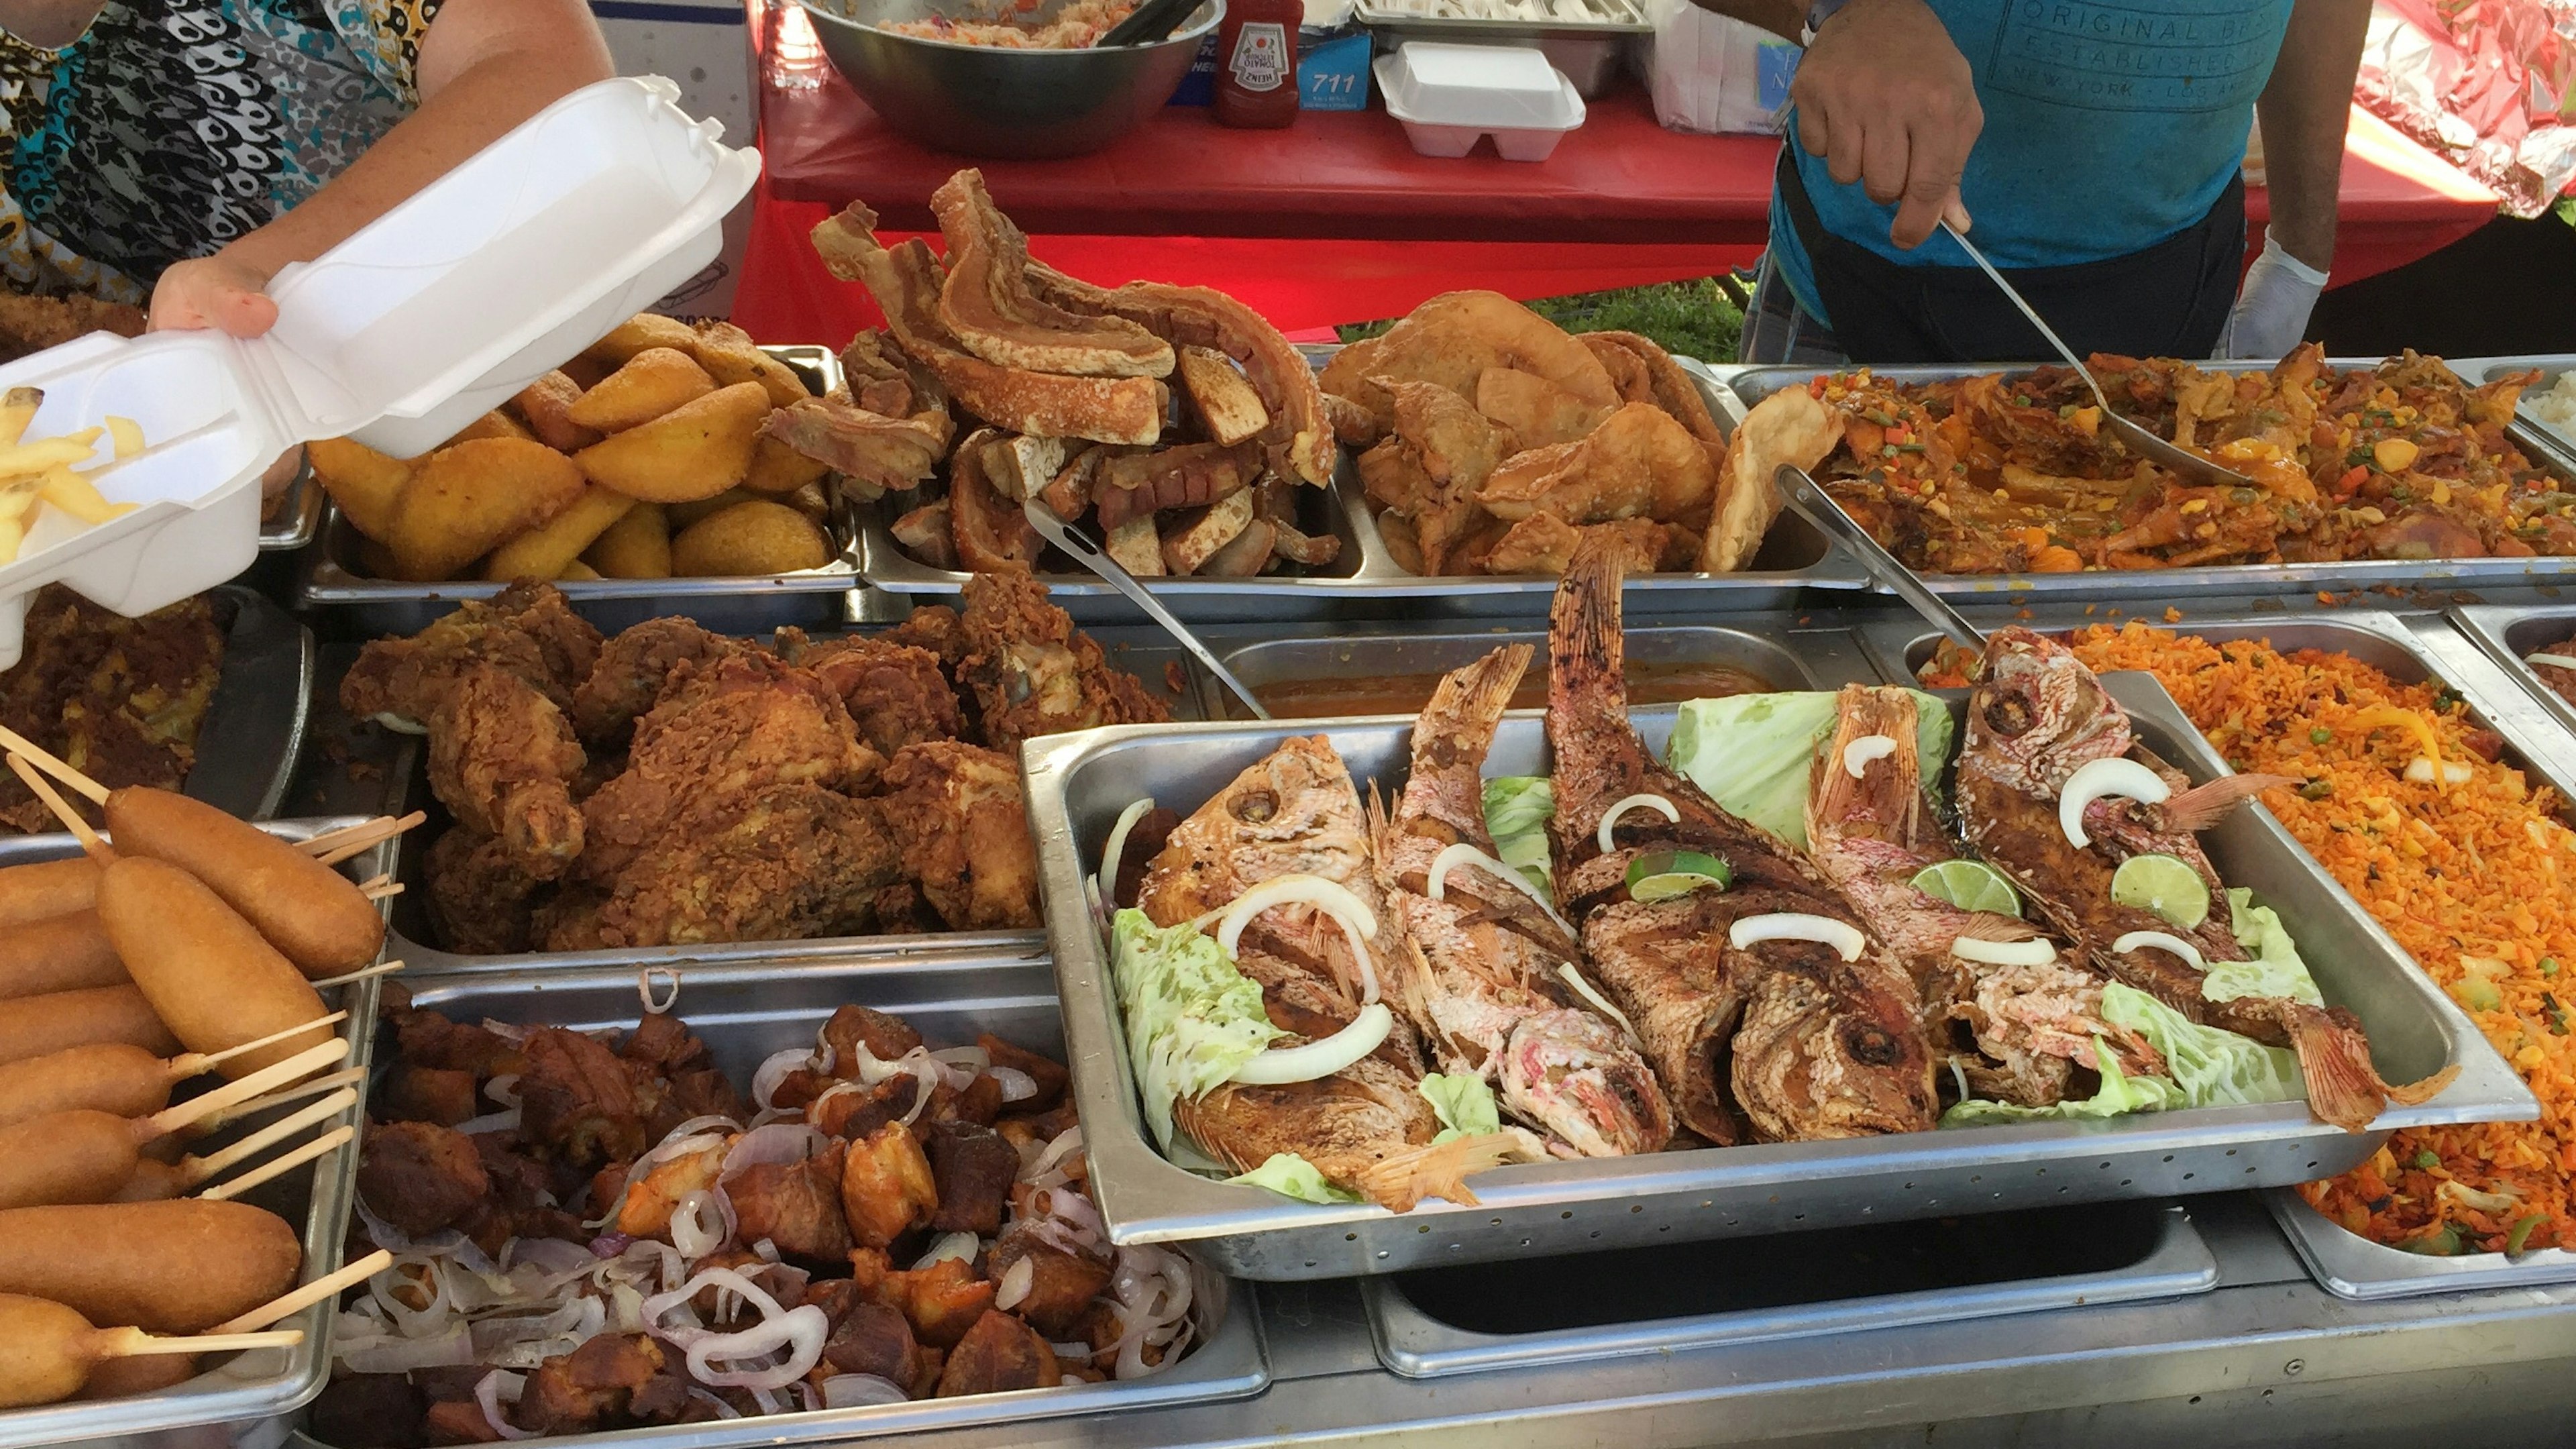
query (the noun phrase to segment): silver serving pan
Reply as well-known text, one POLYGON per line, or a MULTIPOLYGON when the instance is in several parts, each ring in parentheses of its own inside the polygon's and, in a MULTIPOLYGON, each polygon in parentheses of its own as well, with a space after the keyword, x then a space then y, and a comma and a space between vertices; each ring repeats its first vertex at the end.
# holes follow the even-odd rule
MULTIPOLYGON (((2032 605, 2138 599, 2167 600, 2351 590, 2380 584, 2422 588, 2467 587, 2507 588, 2576 578, 2576 556, 2562 557, 2343 561, 2306 563, 2213 565, 2146 570, 2099 570, 2062 574, 1986 575, 1922 574, 1923 582, 1937 593, 1960 600, 2032 605)), ((1815 377, 1842 370, 1792 366, 1758 366, 1715 370, 1748 407, 1785 386, 1804 386, 1815 377)), ((2021 372, 2043 363, 1890 366, 1870 368, 1873 375, 1899 382, 1927 382, 1994 372, 2021 372)), ((2509 433, 2532 461, 2565 479, 2576 478, 2576 458, 2555 455, 2525 426, 2509 433)), ((2270 363, 2206 362, 2199 365, 2213 372, 2267 371, 2270 363)), ((2331 359, 2329 365, 2343 369, 2374 367, 2379 359, 2331 359)))
POLYGON ((2512 606, 2470 605, 2455 607, 2448 614, 2457 627, 2484 650, 2497 667, 2530 695, 2535 707, 2564 729, 2576 733, 2576 708, 2542 681, 2525 657, 2576 636, 2576 604, 2512 606))
MULTIPOLYGON (((1411 1268, 2116 1198, 2154 1197, 2292 1183, 2336 1174, 2363 1160, 2398 1126, 2535 1118, 2538 1103, 2473 1026, 2262 808, 2241 809, 2203 838, 2225 878, 2260 892, 2297 935, 2329 1001, 2355 1009, 2367 1026, 2383 1075, 2408 1082, 2455 1064, 2461 1075, 2423 1107, 2391 1107, 2368 1132, 2345 1134, 2315 1121, 2304 1102, 2147 1114, 2100 1122, 2019 1124, 1856 1140, 1774 1144, 1505 1168, 1474 1179, 1479 1206, 1428 1203, 1401 1217, 1369 1205, 1318 1207, 1197 1176, 1167 1161, 1151 1142, 1136 1101, 1104 945, 1083 884, 1119 811, 1145 794, 1177 809, 1194 808, 1290 734, 1326 734, 1360 780, 1400 781, 1410 725, 1383 721, 1113 728, 1029 742, 1023 757, 1094 1187, 1117 1242, 1191 1242, 1204 1260, 1235 1276, 1268 1281, 1363 1275, 1411 1268)), ((2148 675, 2109 678, 2152 746, 2200 782, 2227 769, 2148 675)), ((1487 768, 1492 774, 1537 773, 1547 759, 1540 711, 1506 718, 1487 768)), ((1661 750, 1675 715, 1669 708, 1633 713, 1650 747, 1661 750)))
POLYGON ((2523 429, 2564 471, 2576 472, 2576 433, 2542 421, 2527 403, 2530 396, 2551 389, 2565 372, 2576 369, 2576 354, 2553 354, 2510 358, 2463 360, 2451 365, 2472 383, 2485 383, 2504 373, 2535 369, 2542 374, 2537 384, 2526 390, 2517 409, 2517 419, 2523 429))
MULTIPOLYGON (((911 933, 597 951, 543 952, 490 955, 453 952, 428 944, 437 938, 427 915, 424 866, 428 845, 445 829, 443 808, 428 788, 424 751, 415 751, 405 760, 406 783, 389 808, 391 814, 418 807, 441 817, 435 826, 406 836, 398 876, 407 886, 404 894, 394 898, 392 951, 421 969, 442 972, 593 968, 640 961, 680 964, 809 961, 855 956, 899 956, 966 951, 1022 956, 1043 955, 1046 940, 1041 930, 911 933)), ((1196 662, 1157 629, 1109 627, 1090 630, 1111 663, 1136 675, 1150 694, 1169 705, 1176 719, 1200 719, 1207 699, 1218 693, 1196 662), (1179 667, 1178 689, 1168 669, 1179 667)), ((835 636, 818 631, 817 640, 835 636)))
POLYGON ((1361 1292, 1379 1362, 1405 1378, 1427 1378, 1997 1317, 2090 1305, 2177 1298, 2217 1288, 2219 1265, 2180 1203, 2118 1202, 1616 1251, 1609 1256, 1522 1260, 1509 1275, 1469 1265, 1362 1279, 1361 1292))
POLYGON ((323 490, 313 474, 308 460, 300 467, 276 516, 263 523, 259 536, 259 549, 264 552, 294 550, 311 542, 316 534, 326 499, 323 490))
MULTIPOLYGON (((2342 610, 2328 616, 2190 619, 2176 628, 2216 641, 2267 639, 2280 649, 2315 649, 2343 653, 2409 684, 2438 678, 2466 699, 2472 718, 2506 740, 2501 758, 2565 800, 2576 799, 2576 748, 2492 662, 2435 616, 2409 620, 2381 612, 2342 610)), ((2365 1299, 2527 1284, 2576 1282, 2576 1252, 2551 1248, 2512 1257, 2490 1253, 2437 1258, 2386 1248, 2348 1232, 2287 1191, 2267 1195, 2275 1217, 2321 1286, 2345 1298, 2365 1299)), ((1908 678, 1908 664, 1928 655, 1933 637, 1919 625, 1889 624, 1864 632, 1891 679, 1908 678)), ((2056 627, 2066 620, 2041 620, 2041 627, 2056 627)), ((2391 939, 2387 946, 2413 965, 2391 939)))
MULTIPOLYGON (((182 784, 182 793, 243 819, 264 820, 280 809, 301 754, 315 671, 316 646, 310 631, 254 589, 229 583, 212 591, 236 611, 225 641, 218 682, 197 739, 195 764, 182 784)), ((61 856, 77 848, 69 833, 51 832, 15 838, 0 831, 0 849, 18 841, 34 843, 61 856)))
MULTIPOLYGON (((840 501, 828 529, 840 547, 839 555, 819 568, 766 578, 680 578, 645 580, 569 580, 556 583, 576 612, 611 633, 650 618, 681 614, 722 632, 753 632, 784 625, 827 628, 848 618, 850 592, 858 586, 856 519, 848 500, 840 501)), ((340 610, 353 629, 380 635, 415 633, 465 600, 491 598, 506 585, 474 579, 420 583, 380 579, 363 573, 357 563, 359 536, 334 505, 321 525, 320 542, 304 559, 297 595, 303 608, 340 610)), ((837 355, 821 346, 776 346, 762 349, 792 367, 818 396, 842 383, 837 355)))
MULTIPOLYGON (((840 1005, 858 1003, 900 1015, 936 1045, 970 1044, 981 1031, 1060 1058, 1064 1036, 1049 973, 1037 959, 958 953, 897 962, 852 958, 682 967, 675 1012, 702 1038, 730 1078, 745 1083, 766 1055, 811 1041, 820 1022, 840 1005)), ((545 1444, 701 1449, 830 1441, 1251 1397, 1268 1388, 1271 1371, 1248 1293, 1212 1275, 1202 1275, 1200 1343, 1174 1367, 1141 1380, 547 1438, 545 1444)), ((638 976, 660 961, 637 954, 616 965, 472 976, 405 974, 414 1005, 468 1020, 489 1019, 587 1030, 632 1028, 639 1017, 638 976)))
MULTIPOLYGON (((1553 577, 1423 576, 1400 567, 1385 545, 1346 449, 1330 490, 1299 492, 1312 532, 1330 532, 1343 540, 1343 555, 1320 575, 1219 579, 1148 579, 1143 582, 1178 616, 1189 623, 1382 618, 1544 618, 1557 583, 1553 577)), ((1633 576, 1625 586, 1639 610, 1745 610, 1788 607, 1804 589, 1860 590, 1868 586, 1866 573, 1837 547, 1792 514, 1783 513, 1767 538, 1756 568, 1735 574, 1665 573, 1633 576)), ((901 595, 954 595, 969 574, 930 568, 907 555, 886 530, 888 498, 862 520, 859 571, 874 588, 901 595)), ((1134 619, 1137 611, 1111 588, 1090 575, 1043 575, 1055 602, 1078 621, 1134 619)), ((1682 357, 1722 431, 1730 431, 1743 408, 1710 367, 1682 357)), ((1300 348, 1319 370, 1340 349, 1326 344, 1300 348)))
MULTIPOLYGON (((0 1410, 0 1449, 90 1441, 100 1449, 263 1449, 276 1443, 286 1416, 324 1388, 334 1304, 317 1304, 274 1326, 301 1329, 305 1339, 290 1348, 257 1350, 225 1357, 214 1369, 171 1389, 137 1397, 0 1410)), ((358 1153, 345 1147, 248 1193, 243 1199, 302 1223, 303 1283, 338 1269, 353 1203, 358 1153)), ((381 977, 323 990, 325 1005, 350 1014, 339 1030, 352 1044, 347 1066, 366 1068, 371 1061, 381 977)), ((59 858, 77 851, 67 837, 0 839, 0 867, 59 858)), ((285 840, 301 840, 363 820, 365 816, 268 821, 261 828, 285 840)), ((391 868, 390 841, 341 865, 353 879, 367 879, 391 868)), ((221 1145, 272 1118, 236 1124, 190 1147, 199 1153, 221 1145)), ((363 1122, 363 1091, 360 1104, 306 1135, 363 1122)))

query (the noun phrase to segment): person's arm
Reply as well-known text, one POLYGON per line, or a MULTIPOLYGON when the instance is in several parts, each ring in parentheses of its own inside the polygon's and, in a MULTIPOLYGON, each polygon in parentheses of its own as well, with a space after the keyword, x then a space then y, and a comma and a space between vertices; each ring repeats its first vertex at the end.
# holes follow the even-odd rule
POLYGON ((584 0, 447 0, 419 43, 417 80, 421 105, 346 169, 298 206, 208 257, 177 262, 163 273, 152 296, 151 325, 156 329, 220 328, 239 336, 257 336, 273 325, 277 309, 262 291, 276 271, 288 263, 313 259, 414 194, 559 97, 614 74, 603 40, 584 0))
POLYGON ((2268 232, 2292 257, 2320 273, 2329 270, 2334 252, 2340 174, 2350 110, 2371 9, 2370 0, 2296 0, 2272 75, 2256 104, 2271 211, 2268 232))

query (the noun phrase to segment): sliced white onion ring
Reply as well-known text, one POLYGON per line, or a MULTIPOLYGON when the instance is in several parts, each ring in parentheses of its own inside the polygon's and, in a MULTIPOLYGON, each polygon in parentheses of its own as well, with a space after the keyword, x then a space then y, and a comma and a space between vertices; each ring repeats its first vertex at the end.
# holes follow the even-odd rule
POLYGON ((1633 808, 1652 808, 1668 822, 1678 823, 1679 810, 1665 797, 1649 793, 1641 793, 1626 797, 1610 806, 1603 816, 1596 834, 1596 841, 1601 852, 1608 853, 1614 849, 1613 830, 1617 822, 1633 808))
POLYGON ((649 1015, 666 1014, 675 1007, 679 997, 682 981, 681 971, 677 967, 662 965, 650 965, 638 971, 637 984, 644 1012, 649 1015), (667 979, 669 989, 657 1000, 654 992, 656 976, 667 979))
POLYGON ((1844 961, 1857 960, 1866 947, 1866 938, 1858 928, 1837 919, 1806 913, 1772 913, 1739 918, 1730 926, 1729 941, 1737 950, 1763 942, 1784 940, 1816 942, 1833 947, 1844 961))
POLYGON ((2058 960, 2058 953, 2053 943, 2043 938, 2012 942, 1991 941, 1963 935, 1952 941, 1950 953, 1964 960, 1989 965, 2031 967, 2047 966, 2058 960))
POLYGON ((495 1368, 479 1379, 475 1391, 475 1400, 487 1424, 503 1440, 519 1440, 535 1437, 532 1432, 519 1429, 509 1423, 500 1406, 500 1396, 506 1391, 510 1403, 515 1404, 524 1389, 525 1376, 495 1368))
POLYGON ((943 1260, 953 1258, 970 1264, 981 1247, 981 1240, 973 1232, 953 1231, 942 1235, 933 1242, 929 1250, 911 1266, 914 1272, 927 1268, 943 1260))
POLYGON ((2536 666, 2541 665, 2576 671, 2576 657, 2546 652, 2541 652, 2525 656, 2525 663, 2536 666))
POLYGON ((2115 953, 2124 954, 2148 947, 2159 949, 2183 959, 2196 970, 2206 972, 2208 968, 2200 950, 2190 942, 2167 932, 2155 931, 2133 931, 2118 937, 2111 946, 2115 953))
POLYGON ((1855 739, 1844 750, 1842 760, 1843 767, 1848 775, 1855 780, 1863 778, 1868 764, 1891 755, 1898 749, 1898 743, 1893 737, 1882 734, 1873 734, 1855 739))
POLYGON ((1338 882, 1319 876, 1301 873, 1280 876, 1254 886, 1224 908, 1215 938, 1230 958, 1237 954, 1242 932, 1255 916, 1274 905, 1308 903, 1334 919, 1344 930, 1362 978, 1362 1004, 1375 1004, 1380 998, 1380 986, 1367 942, 1377 936, 1378 926, 1373 912, 1357 895, 1338 882))
POLYGON ((1631 1043, 1642 1046, 1642 1040, 1629 1018, 1585 979, 1571 962, 1559 964, 1559 974, 1578 995, 1618 1024, 1623 1030, 1631 1043))
POLYGON ((1271 1049, 1258 1054, 1232 1075, 1233 1082, 1250 1085, 1282 1085, 1319 1079, 1348 1067, 1376 1049, 1392 1030, 1392 1013, 1383 1003, 1373 1002, 1364 1006, 1352 1023, 1331 1036, 1296 1047, 1271 1049))
POLYGON ((1101 867, 1094 882, 1104 912, 1114 912, 1117 908, 1114 892, 1126 842, 1133 826, 1155 807, 1155 800, 1149 796, 1133 802, 1122 811, 1116 821, 1104 847, 1101 867))
POLYGON ((2091 761, 2074 771, 2060 791, 2059 818, 2066 839, 2077 848, 2088 848, 2091 842, 2081 820, 2086 807, 2096 799, 2118 796, 2153 804, 2162 803, 2171 797, 2171 788, 2157 773, 2141 763, 2121 757, 2091 761))
POLYGON ((1425 894, 1433 901, 1445 900, 1445 878, 1450 871, 1462 864, 1473 864, 1509 884, 1531 900, 1570 936, 1575 934, 1574 928, 1557 911, 1550 900, 1520 873, 1474 845, 1461 842, 1446 847, 1435 856, 1428 874, 1425 894))

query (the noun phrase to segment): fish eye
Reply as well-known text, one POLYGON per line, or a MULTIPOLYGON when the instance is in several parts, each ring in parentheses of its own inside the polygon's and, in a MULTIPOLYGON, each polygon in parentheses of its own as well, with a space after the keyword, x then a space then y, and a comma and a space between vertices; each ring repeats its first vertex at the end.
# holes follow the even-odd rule
POLYGON ((1997 733, 2009 737, 2017 737, 2030 729, 2033 722, 2032 712, 2027 702, 2014 695, 1998 694, 1986 708, 1986 723, 1997 733))
POLYGON ((1246 792, 1234 800, 1230 806, 1230 813, 1243 822, 1256 824, 1266 822, 1275 815, 1278 803, 1275 794, 1265 789, 1246 792))

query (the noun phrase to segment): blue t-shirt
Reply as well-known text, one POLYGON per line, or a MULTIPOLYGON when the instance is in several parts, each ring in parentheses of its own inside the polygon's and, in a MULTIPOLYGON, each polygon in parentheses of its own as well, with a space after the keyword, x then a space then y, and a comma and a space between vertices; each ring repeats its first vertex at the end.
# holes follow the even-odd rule
MULTIPOLYGON (((2000 267, 2044 267, 2097 261, 2141 251, 2199 222, 2242 165, 2255 101, 2270 77, 2294 0, 2171 0, 2126 8, 2077 0, 1926 0, 1970 65, 1984 121, 1960 187, 1980 248, 2000 267)), ((1968 266, 1965 255, 1939 233, 1909 253, 1888 239, 1895 208, 1870 202, 1859 184, 1835 185, 1823 159, 1799 147, 1791 124, 1789 152, 1825 230, 1905 265, 1968 266)), ((1774 196, 1769 229, 1776 263, 1803 308, 1831 325, 1817 298, 1807 257, 1781 201, 1774 196)))

